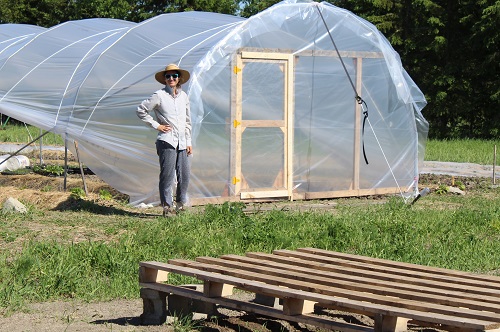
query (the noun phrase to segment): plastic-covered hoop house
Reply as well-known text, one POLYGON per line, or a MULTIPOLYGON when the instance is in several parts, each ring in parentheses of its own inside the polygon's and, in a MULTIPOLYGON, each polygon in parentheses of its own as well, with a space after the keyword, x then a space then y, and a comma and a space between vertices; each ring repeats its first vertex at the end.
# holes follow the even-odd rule
POLYGON ((216 13, 192 12, 164 14, 138 24, 114 19, 92 19, 67 22, 48 29, 10 24, 0 25, 0 112, 22 121, 62 135, 70 142, 77 141, 81 161, 108 184, 130 197, 131 203, 157 203, 159 168, 154 143, 157 134, 137 117, 135 111, 140 102, 162 87, 154 79, 154 74, 172 62, 191 72, 191 79, 184 87, 190 96, 193 126, 193 156, 189 194, 192 204, 201 204, 240 200, 311 199, 395 193, 410 197, 418 193, 419 165, 423 160, 428 124, 420 112, 426 103, 422 93, 403 68, 399 57, 387 40, 372 24, 348 11, 326 3, 286 0, 248 19, 216 13))

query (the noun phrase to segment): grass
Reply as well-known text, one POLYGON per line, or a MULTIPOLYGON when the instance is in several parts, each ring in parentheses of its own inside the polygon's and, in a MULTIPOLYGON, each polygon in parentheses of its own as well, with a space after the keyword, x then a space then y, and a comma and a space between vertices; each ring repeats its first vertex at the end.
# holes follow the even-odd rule
MULTIPOLYGON (((198 256, 218 256, 224 254, 243 254, 249 251, 270 252, 275 249, 295 249, 299 247, 314 247, 394 260, 468 271, 499 274, 500 263, 500 195, 492 188, 467 197, 430 195, 413 207, 394 198, 383 204, 353 204, 352 200, 339 200, 335 212, 309 211, 286 211, 276 210, 251 214, 245 213, 241 204, 208 205, 197 213, 191 212, 169 219, 132 215, 98 215, 88 211, 61 212, 51 211, 38 211, 32 207, 27 215, 5 215, 6 221, 0 222, 0 235, 5 243, 23 242, 22 250, 2 250, 0 256, 0 306, 6 312, 19 309, 26 303, 72 298, 93 301, 138 297, 137 269, 139 261, 148 260, 166 261, 171 258, 193 259, 198 256), (42 228, 49 230, 52 235, 40 236, 42 228)), ((191 283, 196 281, 173 274, 173 283, 191 283)))
MULTIPOLYGON (((496 145, 498 152, 500 149, 500 140, 487 140, 469 139, 467 140, 428 140, 424 159, 430 161, 457 162, 477 163, 483 165, 492 165, 494 160, 494 150, 496 145)), ((498 165, 500 159, 498 156, 496 164, 498 165)))
MULTIPOLYGON (((254 213, 248 213, 242 204, 211 205, 168 219, 142 213, 130 213, 116 208, 110 209, 75 197, 76 205, 69 211, 49 211, 30 206, 27 214, 0 214, 0 312, 6 314, 23 308, 27 303, 66 299, 94 301, 139 297, 137 263, 146 260, 166 261, 171 258, 193 259, 199 256, 218 256, 224 254, 243 254, 250 251, 270 252, 275 249, 295 249, 299 247, 312 247, 426 265, 476 272, 500 275, 500 190, 487 185, 469 190, 464 196, 432 193, 411 207, 395 197, 380 204, 369 204, 370 200, 352 199, 338 199, 336 208, 332 211, 309 210, 300 212, 282 210, 260 211, 256 205, 254 213)), ((468 140, 464 141, 429 141, 426 160, 469 162, 490 164, 494 144, 500 143, 491 141, 468 140)), ((173 275, 172 283, 190 283, 196 281, 184 277, 173 275)), ((0 131, 1 136, 8 131, 0 131)))
MULTIPOLYGON (((7 143, 25 144, 30 142, 45 132, 36 127, 29 125, 19 125, 7 124, 4 129, 0 129, 0 142, 7 143)), ((59 135, 51 132, 43 136, 42 141, 42 145, 49 145, 64 146, 64 139, 59 135)), ((40 145, 40 140, 35 143, 40 145)))

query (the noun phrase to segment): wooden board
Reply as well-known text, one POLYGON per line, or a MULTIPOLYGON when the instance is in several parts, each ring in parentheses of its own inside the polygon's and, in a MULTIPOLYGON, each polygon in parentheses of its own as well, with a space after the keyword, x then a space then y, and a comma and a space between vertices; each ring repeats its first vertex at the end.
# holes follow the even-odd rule
MULTIPOLYGON (((432 326, 451 331, 500 331, 500 277, 476 274, 336 252, 312 248, 302 248, 295 250, 277 250, 272 253, 249 252, 245 256, 235 255, 225 255, 218 257, 199 257, 195 260, 171 259, 168 263, 154 262, 140 262, 140 268, 145 278, 140 277, 140 287, 159 289, 177 294, 173 286, 163 283, 166 274, 157 273, 162 280, 151 280, 155 274, 150 271, 163 271, 195 277, 206 284, 204 292, 196 294, 196 299, 234 307, 234 299, 228 304, 224 287, 228 285, 260 296, 283 299, 283 307, 278 310, 252 305, 247 308, 245 303, 236 301, 238 307, 248 311, 276 318, 315 325, 309 321, 314 308, 332 309, 365 314, 375 319, 375 331, 405 331, 407 321, 420 322, 424 326, 432 326)), ((366 327, 349 325, 334 328, 344 332, 366 327)), ((325 327, 329 320, 315 317, 317 326, 325 327)))

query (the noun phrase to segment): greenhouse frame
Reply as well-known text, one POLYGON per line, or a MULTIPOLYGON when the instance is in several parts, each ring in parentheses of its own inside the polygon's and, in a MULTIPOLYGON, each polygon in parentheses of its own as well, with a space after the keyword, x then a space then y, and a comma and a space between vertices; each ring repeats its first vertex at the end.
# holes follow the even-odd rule
POLYGON ((0 24, 0 113, 63 136, 74 154, 77 141, 79 160, 113 188, 129 196, 131 204, 159 204, 158 187, 159 166, 154 143, 157 134, 139 119, 135 112, 139 104, 162 86, 155 81, 154 74, 172 62, 191 72, 191 79, 183 87, 190 97, 193 145, 189 193, 191 205, 238 201, 301 200, 399 193, 406 201, 418 195, 419 168, 423 162, 428 125, 421 112, 426 104, 425 97, 403 67, 400 58, 388 41, 374 25, 351 12, 325 2, 285 0, 248 19, 230 15, 202 12, 187 12, 163 14, 140 23, 100 18, 66 22, 50 28, 16 24, 0 24))

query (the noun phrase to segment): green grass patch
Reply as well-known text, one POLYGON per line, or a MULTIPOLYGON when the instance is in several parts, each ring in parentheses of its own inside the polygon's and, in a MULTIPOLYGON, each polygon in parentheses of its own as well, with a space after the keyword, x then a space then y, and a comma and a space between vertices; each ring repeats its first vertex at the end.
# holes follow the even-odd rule
MULTIPOLYGON (((467 140, 428 140, 424 159, 428 161, 460 162, 475 163, 483 165, 492 165, 494 158, 494 147, 497 146, 497 151, 500 150, 500 140, 487 140, 469 139, 467 140)), ((499 162, 497 159, 497 165, 499 162)))
MULTIPOLYGON (((249 251, 270 252, 275 249, 295 249, 299 247, 312 247, 407 262, 468 271, 498 274, 500 258, 500 196, 494 188, 485 195, 455 196, 431 194, 414 206, 406 205, 396 197, 383 204, 352 204, 353 200, 339 200, 339 206, 333 211, 309 211, 305 212, 276 210, 246 214, 241 204, 208 205, 198 213, 189 212, 170 219, 155 217, 144 218, 128 215, 95 215, 79 212, 33 212, 21 217, 16 215, 5 217, 17 220, 0 224, 0 233, 5 241, 13 241, 22 235, 26 240, 21 251, 3 250, 0 256, 0 306, 6 310, 15 310, 27 303, 75 297, 89 302, 119 298, 137 298, 139 294, 138 277, 138 262, 146 260, 166 261, 172 258, 194 259, 199 256, 217 256, 225 254, 243 254, 249 251), (24 225, 32 225, 40 220, 44 223, 25 234, 17 233, 24 225), (52 235, 45 238, 39 233, 40 227, 49 230, 52 235), (8 234, 17 234, 11 239, 8 234)), ((197 282, 189 278, 173 275, 171 281, 178 284, 197 282)))
MULTIPOLYGON (((28 125, 7 124, 0 132, 0 142, 7 143, 12 143, 21 144, 28 143, 35 139, 39 136, 45 132, 34 126, 28 125)), ((50 132, 50 133, 45 134, 42 138, 43 145, 47 145, 64 146, 64 139, 60 135, 56 134, 50 132)), ((37 144, 41 143, 37 140, 37 144)))

